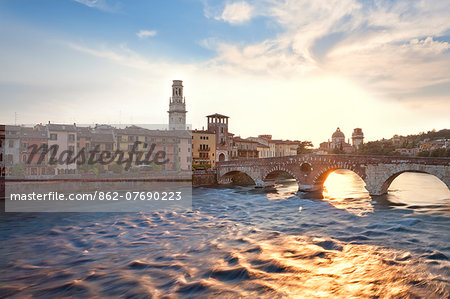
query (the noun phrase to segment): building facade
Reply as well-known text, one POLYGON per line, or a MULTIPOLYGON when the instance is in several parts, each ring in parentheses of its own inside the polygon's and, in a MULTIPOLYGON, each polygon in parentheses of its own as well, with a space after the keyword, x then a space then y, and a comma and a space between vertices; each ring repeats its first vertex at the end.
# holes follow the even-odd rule
MULTIPOLYGON (((44 149, 48 147, 48 131, 41 127, 37 126, 33 128, 27 127, 22 127, 20 133, 20 163, 24 164, 25 170, 25 175, 32 176, 50 175, 54 175, 56 166, 49 165, 49 155, 44 153, 41 149, 37 153, 33 153, 34 148, 40 149, 38 148, 44 149), (41 160, 43 154, 43 159, 41 160)), ((58 155, 62 152, 58 151, 58 155)))
MULTIPOLYGON (((67 124, 53 124, 49 122, 46 126, 48 136, 48 145, 50 149, 54 145, 58 146, 57 158, 66 153, 70 153, 74 156, 78 153, 77 144, 77 130, 75 124, 71 125, 67 124)), ((56 174, 75 174, 77 169, 77 164, 75 161, 72 163, 56 163, 56 174)), ((41 130, 42 126, 38 124, 37 129, 41 130)))
POLYGON ((252 159, 259 158, 258 146, 258 142, 247 139, 245 139, 238 137, 234 137, 233 140, 235 147, 236 145, 237 151, 237 158, 240 159, 252 159))
POLYGON ((196 168, 201 167, 201 165, 205 165, 202 167, 210 168, 214 169, 216 161, 216 134, 213 132, 205 130, 192 130, 192 159, 193 167, 196 168))
POLYGON ((20 163, 20 126, 15 126, 9 125, 5 127, 5 139, 3 145, 3 154, 4 168, 2 171, 6 175, 11 174, 11 168, 12 166, 20 163))

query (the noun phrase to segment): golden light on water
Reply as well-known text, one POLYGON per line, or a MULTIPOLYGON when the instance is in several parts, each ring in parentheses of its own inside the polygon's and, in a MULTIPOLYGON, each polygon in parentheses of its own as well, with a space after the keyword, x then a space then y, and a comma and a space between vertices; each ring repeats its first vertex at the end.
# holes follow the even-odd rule
POLYGON ((373 212, 373 206, 369 194, 365 188, 365 183, 357 174, 349 170, 336 170, 329 175, 324 184, 324 188, 323 193, 324 199, 334 206, 335 208, 348 210, 346 211, 361 217, 373 212))
MULTIPOLYGON (((438 280, 434 281, 424 265, 413 259, 409 253, 371 245, 346 244, 333 239, 293 236, 281 234, 277 236, 263 237, 255 239, 248 237, 243 238, 247 243, 257 245, 257 250, 244 250, 231 253, 232 257, 239 261, 237 265, 231 266, 225 263, 220 266, 216 266, 217 270, 235 274, 244 273, 253 279, 240 282, 237 286, 245 296, 258 296, 254 289, 264 289, 266 293, 288 298, 352 298, 361 297, 365 298, 378 297, 384 298, 426 296, 433 292, 433 288, 441 289, 444 284, 438 280), (416 281, 423 281, 424 284, 413 290, 411 286, 416 281)), ((210 279, 212 285, 218 281, 210 279)), ((442 294, 432 294, 437 296, 446 294, 444 290, 442 294)))

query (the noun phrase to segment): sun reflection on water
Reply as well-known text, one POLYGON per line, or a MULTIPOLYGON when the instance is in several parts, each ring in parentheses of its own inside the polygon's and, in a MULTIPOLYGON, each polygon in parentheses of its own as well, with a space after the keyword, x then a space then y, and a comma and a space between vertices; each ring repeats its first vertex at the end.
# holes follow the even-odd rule
POLYGON ((329 175, 324 184, 323 198, 336 208, 345 210, 351 213, 361 217, 373 212, 373 206, 369 194, 365 188, 364 189, 365 183, 358 175, 351 171, 347 170, 336 170, 329 175))

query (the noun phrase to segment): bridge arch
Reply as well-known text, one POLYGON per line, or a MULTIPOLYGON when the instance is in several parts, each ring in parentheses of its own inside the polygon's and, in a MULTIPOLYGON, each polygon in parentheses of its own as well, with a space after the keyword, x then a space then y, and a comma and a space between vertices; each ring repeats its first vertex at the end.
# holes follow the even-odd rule
POLYGON ((382 180, 383 182, 380 187, 379 194, 384 194, 388 193, 388 190, 393 181, 399 176, 404 173, 419 173, 428 174, 433 176, 437 178, 446 185, 449 190, 450 190, 450 180, 446 177, 443 176, 439 173, 435 173, 437 172, 421 169, 416 169, 412 168, 412 169, 405 168, 405 169, 397 171, 392 172, 386 175, 382 180))
POLYGON ((362 172, 358 169, 356 169, 350 166, 342 165, 332 165, 318 170, 313 179, 313 185, 314 190, 323 190, 323 187, 325 182, 330 174, 335 171, 340 169, 347 170, 351 171, 358 175, 361 179, 367 186, 366 175, 366 174, 362 172))
POLYGON ((228 184, 249 185, 254 185, 257 183, 257 179, 255 178, 250 174, 240 170, 231 170, 222 175, 219 182, 221 184, 228 184))
POLYGON ((263 173, 262 179, 265 183, 269 185, 271 181, 275 181, 281 175, 286 174, 292 177, 296 181, 298 186, 300 187, 300 181, 297 174, 293 171, 288 168, 287 168, 280 166, 276 166, 272 168, 271 168, 263 173))

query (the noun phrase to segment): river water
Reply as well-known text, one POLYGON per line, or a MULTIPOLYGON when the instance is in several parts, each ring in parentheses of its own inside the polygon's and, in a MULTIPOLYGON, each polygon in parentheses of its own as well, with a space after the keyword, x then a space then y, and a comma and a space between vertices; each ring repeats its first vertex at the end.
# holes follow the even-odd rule
POLYGON ((197 188, 193 190, 193 211, 165 211, 146 213, 28 213, 2 214, 0 225, 1 250, 0 297, 78 297, 173 298, 288 297, 302 298, 401 297, 448 298, 450 294, 450 191, 434 177, 421 174, 403 174, 392 183, 388 197, 371 198, 363 187, 363 183, 354 173, 343 171, 329 175, 323 197, 297 192, 295 182, 285 181, 270 191, 248 187, 197 188))

